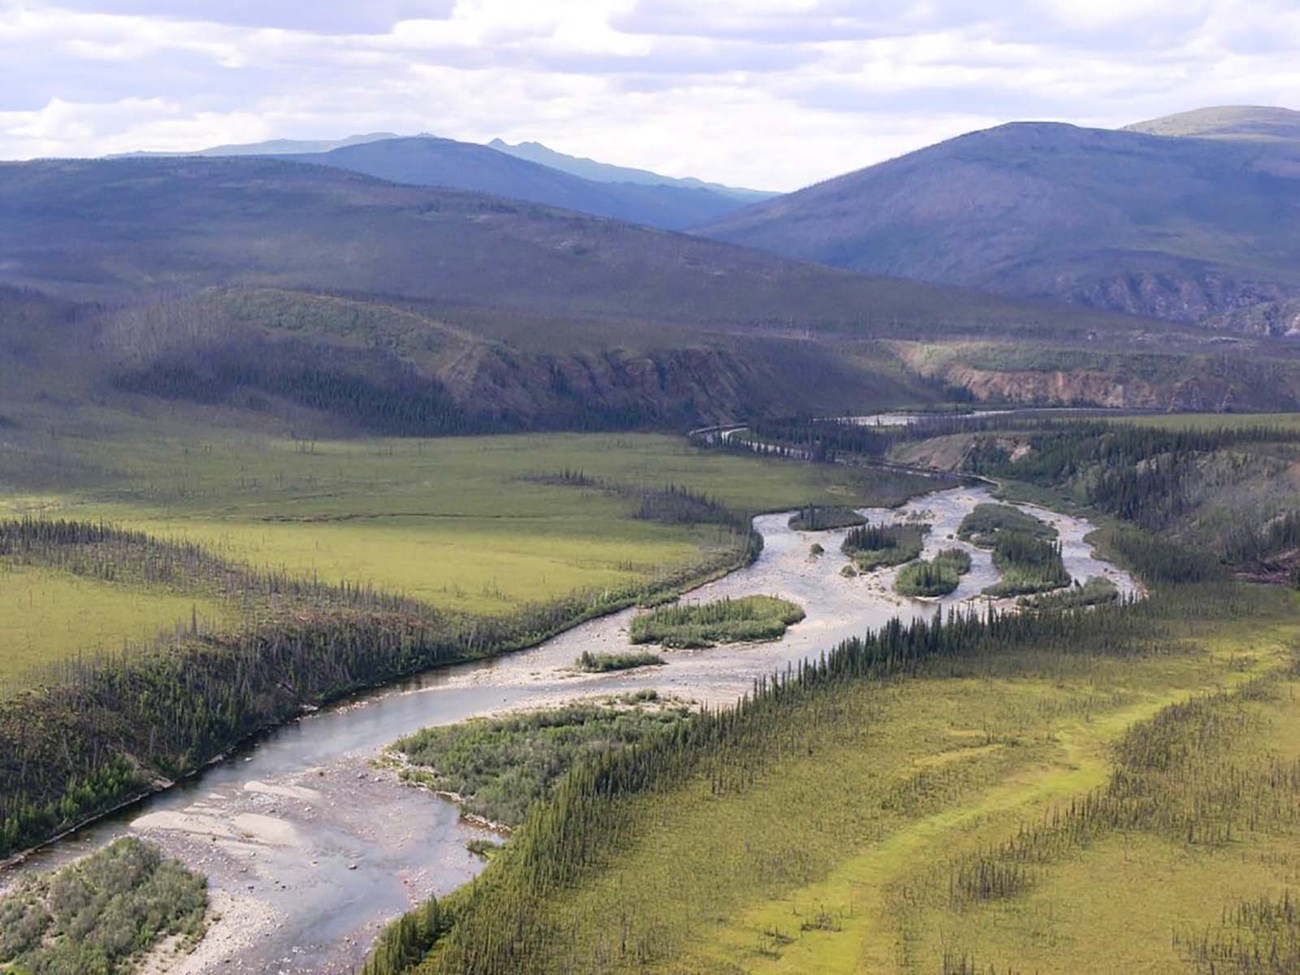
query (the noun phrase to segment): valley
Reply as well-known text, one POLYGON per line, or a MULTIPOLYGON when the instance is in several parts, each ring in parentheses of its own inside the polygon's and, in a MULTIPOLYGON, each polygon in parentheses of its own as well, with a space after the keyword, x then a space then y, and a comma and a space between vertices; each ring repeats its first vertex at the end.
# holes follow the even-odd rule
MULTIPOLYGON (((1300 114, 1230 105, 1107 128, 1025 120, 992 125, 784 194, 686 176, 688 139, 667 138, 653 170, 550 149, 515 127, 458 133, 278 139, 247 125, 212 134, 210 150, 0 161, 0 971, 7 975, 473 975, 897 973, 901 975, 1283 975, 1300 967, 1300 721, 1293 706, 1300 681, 1300 275, 1300 114)), ((453 3, 448 18, 402 22, 423 39, 461 30, 468 8, 453 3)), ((741 18, 726 28, 739 49, 768 35, 741 18)), ((631 72, 619 103, 651 98, 652 83, 631 72)), ((288 42, 278 25, 259 29, 253 47, 288 42)), ((475 43, 511 50, 495 27, 475 43)))
MULTIPOLYGON (((463 847, 483 831, 458 821, 455 809, 399 783, 391 771, 370 767, 381 747, 422 727, 491 714, 652 689, 696 707, 729 707, 759 679, 817 657, 824 648, 898 617, 928 619, 939 606, 962 606, 999 575, 985 555, 959 590, 939 603, 903 599, 890 592, 891 570, 848 580, 839 571, 843 559, 807 555, 813 538, 836 550, 843 531, 793 532, 785 512, 757 518, 764 549, 752 565, 692 591, 686 599, 693 604, 757 593, 778 593, 806 606, 808 616, 777 642, 667 652, 668 665, 651 671, 579 676, 572 667, 581 651, 606 652, 627 646, 631 609, 586 623, 529 650, 486 662, 431 671, 388 690, 347 699, 342 705, 293 721, 177 787, 76 833, 23 863, 23 870, 51 868, 124 834, 145 837, 209 877, 212 892, 226 907, 195 954, 178 971, 219 971, 231 963, 243 970, 350 971, 363 957, 378 927, 422 896, 448 894, 482 867, 463 847)), ((989 495, 985 489, 954 489, 922 496, 901 509, 863 509, 868 517, 906 520, 912 511, 932 524, 933 548, 955 533, 962 518, 989 495)), ((1094 559, 1084 538, 1088 523, 1052 514, 1065 543, 1067 564, 1076 578, 1111 575, 1130 593, 1135 585, 1128 576, 1094 559)))

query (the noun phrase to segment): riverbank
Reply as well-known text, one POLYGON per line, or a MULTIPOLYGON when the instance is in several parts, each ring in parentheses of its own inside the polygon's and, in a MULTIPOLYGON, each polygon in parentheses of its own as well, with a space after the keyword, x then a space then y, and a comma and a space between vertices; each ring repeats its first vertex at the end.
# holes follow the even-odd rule
MULTIPOLYGON (((384 923, 430 895, 443 895, 475 876, 484 864, 465 850, 466 841, 491 835, 462 821, 457 807, 399 783, 396 774, 372 768, 370 762, 391 742, 426 726, 647 688, 712 707, 730 706, 760 679, 898 617, 929 617, 938 608, 969 604, 993 572, 986 552, 953 596, 937 601, 905 600, 889 592, 890 571, 848 579, 840 575, 839 534, 792 532, 787 511, 754 520, 766 543, 754 563, 689 592, 684 601, 702 602, 757 593, 778 595, 804 605, 808 617, 778 642, 665 652, 666 666, 605 674, 576 674, 571 667, 580 653, 626 650, 631 609, 589 621, 530 649, 488 660, 441 669, 300 718, 237 751, 226 761, 123 814, 85 830, 34 857, 28 868, 52 865, 124 833, 144 835, 210 876, 211 886, 241 906, 234 919, 255 911, 272 920, 245 944, 238 921, 215 920, 202 967, 185 969, 186 975, 213 972, 349 972, 361 961, 374 934, 384 923), (824 544, 826 556, 810 555, 812 542, 824 544)), ((934 526, 926 543, 942 549, 966 512, 990 496, 986 488, 961 488, 913 501, 902 509, 863 509, 874 520, 925 516, 934 526)), ((1081 540, 1091 526, 1071 518, 1062 532, 1067 567, 1092 566, 1090 548, 1081 540)))

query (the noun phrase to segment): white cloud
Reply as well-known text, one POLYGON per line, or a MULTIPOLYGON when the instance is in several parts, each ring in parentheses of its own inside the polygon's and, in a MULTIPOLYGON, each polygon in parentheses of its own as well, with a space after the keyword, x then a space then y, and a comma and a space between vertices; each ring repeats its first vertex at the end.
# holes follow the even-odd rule
POLYGON ((684 175, 776 188, 792 188, 975 128, 1026 117, 1110 125, 1207 104, 1300 102, 1300 70, 1291 64, 1300 45, 1300 14, 1285 0, 1039 0, 1016 6, 941 0, 905 5, 876 0, 720 0, 704 4, 673 0, 280 0, 23 0, 0 0, 0 156, 14 158, 156 149, 176 150, 273 137, 324 138, 364 131, 426 131, 461 139, 537 139, 563 151, 684 175))

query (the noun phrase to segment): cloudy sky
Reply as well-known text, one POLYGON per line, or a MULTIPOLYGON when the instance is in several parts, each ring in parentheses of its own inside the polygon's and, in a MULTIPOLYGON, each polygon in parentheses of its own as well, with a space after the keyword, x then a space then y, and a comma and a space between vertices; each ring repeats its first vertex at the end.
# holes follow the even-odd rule
POLYGON ((0 158, 185 149, 274 138, 335 138, 364 131, 425 132, 471 141, 536 139, 560 150, 614 162, 762 188, 790 189, 968 131, 1015 119, 1048 119, 1109 126, 1210 104, 1300 105, 1300 4, 1293 0, 903 0, 18 0, 0 0, 0 158))

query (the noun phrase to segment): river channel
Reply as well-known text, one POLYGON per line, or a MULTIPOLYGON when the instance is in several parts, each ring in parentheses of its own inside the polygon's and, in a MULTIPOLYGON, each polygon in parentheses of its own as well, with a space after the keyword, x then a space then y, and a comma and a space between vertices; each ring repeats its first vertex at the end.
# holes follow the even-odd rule
MULTIPOLYGON (((762 516, 754 522, 766 543, 757 562, 688 594, 686 602, 769 593, 799 602, 808 615, 779 642, 667 653, 667 666, 611 675, 578 675, 570 669, 581 651, 608 652, 626 648, 630 610, 584 624, 535 648, 479 663, 449 667, 302 718, 271 733, 180 785, 66 837, 0 876, 1 887, 22 871, 57 867, 122 835, 143 835, 207 876, 218 917, 198 949, 189 955, 152 959, 149 971, 189 975, 222 972, 256 973, 353 972, 380 926, 426 896, 444 894, 473 878, 484 862, 465 851, 466 841, 487 834, 461 821, 455 805, 399 783, 393 773, 371 766, 385 745, 420 728, 521 707, 647 688, 704 703, 730 704, 750 689, 754 680, 898 617, 908 619, 972 601, 998 577, 988 553, 954 541, 957 525, 976 504, 992 498, 984 487, 961 487, 922 497, 897 511, 861 509, 872 520, 924 519, 932 525, 924 556, 956 544, 972 552, 973 567, 957 591, 940 601, 903 599, 892 592, 893 569, 845 579, 839 546, 845 532, 799 533, 788 528, 788 513, 762 516), (811 543, 820 542, 827 554, 811 556, 811 543)), ((1094 557, 1084 537, 1093 527, 1083 520, 1021 505, 1058 528, 1066 566, 1078 581, 1105 574, 1127 594, 1136 591, 1134 579, 1094 557)))

